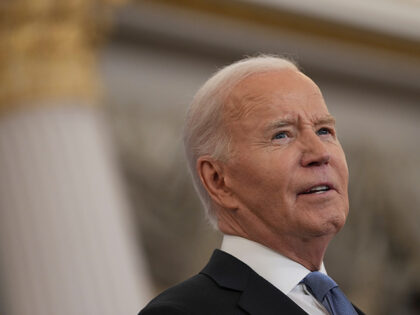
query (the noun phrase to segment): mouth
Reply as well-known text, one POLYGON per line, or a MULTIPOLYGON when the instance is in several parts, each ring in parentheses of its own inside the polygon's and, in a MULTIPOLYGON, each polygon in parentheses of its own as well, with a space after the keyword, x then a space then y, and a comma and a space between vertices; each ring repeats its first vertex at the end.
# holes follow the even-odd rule
POLYGON ((299 195, 303 195, 318 194, 323 194, 335 188, 330 184, 318 184, 313 186, 297 194, 299 195))

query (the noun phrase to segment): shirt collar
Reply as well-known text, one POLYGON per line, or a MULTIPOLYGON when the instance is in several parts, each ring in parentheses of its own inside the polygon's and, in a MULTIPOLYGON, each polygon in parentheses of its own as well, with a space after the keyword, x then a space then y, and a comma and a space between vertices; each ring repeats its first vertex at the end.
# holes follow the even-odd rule
MULTIPOLYGON (((237 258, 252 268, 255 272, 268 281, 286 295, 290 293, 310 271, 302 265, 280 254, 265 246, 250 240, 241 237, 229 235, 224 235, 221 247, 222 250, 237 258)), ((319 271, 326 274, 326 271, 323 262, 319 271)))

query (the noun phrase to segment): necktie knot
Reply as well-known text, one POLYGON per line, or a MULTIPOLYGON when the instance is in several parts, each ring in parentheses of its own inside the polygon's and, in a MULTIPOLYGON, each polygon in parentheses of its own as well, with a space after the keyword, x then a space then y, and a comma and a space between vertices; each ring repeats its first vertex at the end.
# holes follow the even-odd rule
POLYGON ((301 282, 306 285, 317 300, 321 302, 325 297, 326 294, 332 289, 338 286, 335 281, 325 274, 318 271, 316 271, 308 274, 301 282))
POLYGON ((317 271, 308 274, 301 282, 305 284, 313 296, 327 309, 330 314, 335 315, 357 315, 356 311, 335 282, 335 281, 325 274, 317 271))

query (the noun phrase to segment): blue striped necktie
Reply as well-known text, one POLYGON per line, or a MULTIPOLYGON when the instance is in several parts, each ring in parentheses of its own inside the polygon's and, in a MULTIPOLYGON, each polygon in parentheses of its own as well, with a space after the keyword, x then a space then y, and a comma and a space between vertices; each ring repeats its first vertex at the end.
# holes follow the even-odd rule
POLYGON ((357 313, 352 305, 338 286, 331 278, 320 272, 316 271, 308 274, 301 282, 305 284, 311 293, 327 310, 330 314, 335 315, 357 315, 357 313))

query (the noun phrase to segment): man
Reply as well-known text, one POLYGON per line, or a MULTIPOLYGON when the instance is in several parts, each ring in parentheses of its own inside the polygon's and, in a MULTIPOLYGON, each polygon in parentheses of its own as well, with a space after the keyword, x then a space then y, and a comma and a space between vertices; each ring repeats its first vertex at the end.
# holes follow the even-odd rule
POLYGON ((323 259, 328 243, 344 224, 348 213, 348 172, 345 156, 336 134, 334 119, 329 113, 319 88, 292 63, 284 59, 270 56, 243 59, 219 71, 203 85, 194 98, 187 116, 184 138, 186 152, 195 184, 211 221, 224 235, 221 250, 216 250, 207 266, 196 276, 164 292, 148 304, 140 315, 167 314, 318 314, 364 314, 349 302, 325 271, 323 259))

